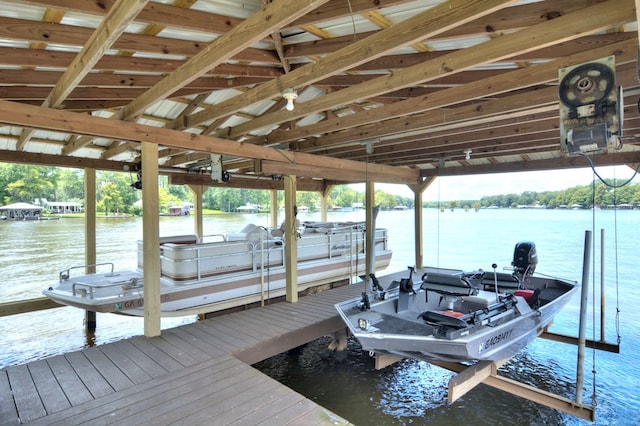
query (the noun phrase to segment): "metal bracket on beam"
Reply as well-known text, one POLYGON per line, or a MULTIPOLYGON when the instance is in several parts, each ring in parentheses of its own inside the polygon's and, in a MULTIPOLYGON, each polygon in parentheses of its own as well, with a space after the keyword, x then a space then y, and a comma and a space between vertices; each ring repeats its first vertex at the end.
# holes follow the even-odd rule
POLYGON ((222 182, 223 180, 222 155, 218 154, 210 154, 211 178, 215 182, 222 182))

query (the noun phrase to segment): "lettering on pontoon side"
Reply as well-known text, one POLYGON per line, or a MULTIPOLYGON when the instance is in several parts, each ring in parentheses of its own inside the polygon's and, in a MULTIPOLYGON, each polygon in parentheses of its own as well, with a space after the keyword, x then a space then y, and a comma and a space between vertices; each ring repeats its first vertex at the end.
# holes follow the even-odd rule
POLYGON ((479 349, 479 354, 498 344, 506 340, 512 335, 513 329, 508 330, 503 332, 492 337, 481 343, 479 349))
MULTIPOLYGON (((124 310, 140 308, 144 306, 144 299, 138 299, 134 300, 117 303, 115 305, 115 310, 119 311, 124 310)), ((169 301, 169 295, 160 295, 160 303, 164 303, 169 301)))

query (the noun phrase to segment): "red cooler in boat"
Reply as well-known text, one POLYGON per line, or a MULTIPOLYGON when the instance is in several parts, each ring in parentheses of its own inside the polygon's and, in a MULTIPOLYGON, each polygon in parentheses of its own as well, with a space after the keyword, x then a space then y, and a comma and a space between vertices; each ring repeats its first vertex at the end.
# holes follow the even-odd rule
POLYGON ((533 296, 534 292, 534 290, 525 289, 521 289, 515 291, 514 295, 517 296, 523 297, 528 304, 531 300, 533 296))

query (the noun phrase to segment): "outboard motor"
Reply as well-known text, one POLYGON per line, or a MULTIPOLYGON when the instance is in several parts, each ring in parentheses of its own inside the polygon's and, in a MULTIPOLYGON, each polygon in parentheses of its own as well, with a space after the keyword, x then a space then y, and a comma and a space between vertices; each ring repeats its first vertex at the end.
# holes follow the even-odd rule
POLYGON ((528 276, 534 273, 538 260, 535 243, 530 241, 520 241, 515 246, 512 264, 515 274, 519 274, 523 276, 528 276))

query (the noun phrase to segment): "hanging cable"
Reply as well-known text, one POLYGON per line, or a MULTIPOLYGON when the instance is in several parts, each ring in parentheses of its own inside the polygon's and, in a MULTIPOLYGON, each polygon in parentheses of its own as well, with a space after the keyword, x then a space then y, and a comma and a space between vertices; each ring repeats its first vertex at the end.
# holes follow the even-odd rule
MULTIPOLYGON (((595 254, 591 257, 592 259, 592 308, 592 340, 593 344, 592 349, 592 374, 593 378, 592 383, 592 388, 591 403, 594 408, 597 406, 596 391, 596 350, 595 348, 596 336, 596 267, 595 254)), ((595 235, 596 198, 596 181, 595 177, 592 181, 591 203, 592 209, 592 234, 595 235)), ((592 253, 595 253, 596 238, 592 238, 592 253)), ((601 251, 604 244, 604 241, 601 241, 601 251)), ((595 175, 595 169, 593 171, 595 175)))
MULTIPOLYGON (((637 176, 640 171, 640 163, 636 168, 632 176, 622 183, 618 185, 614 168, 614 177, 613 184, 609 183, 599 175, 591 158, 587 155, 583 153, 577 153, 586 159, 590 166, 595 176, 606 186, 614 190, 614 241, 615 272, 616 294, 616 313, 615 322, 617 343, 619 346, 621 339, 619 321, 620 321, 619 294, 619 281, 618 258, 618 246, 617 209, 617 196, 616 189, 627 185, 637 176)), ((594 201, 593 203, 595 208, 595 188, 594 191, 594 201)))
MULTIPOLYGON (((619 323, 620 319, 619 296, 619 290, 618 249, 618 230, 617 223, 618 225, 617 212, 617 193, 614 187, 614 247, 615 269, 616 297, 616 308, 615 323, 617 344, 620 345, 621 338, 620 331, 619 323)), ((614 171, 614 183, 616 180, 615 169, 614 171)))
POLYGON ((595 168, 595 166, 591 158, 587 155, 579 152, 578 154, 584 157, 587 161, 595 176, 606 186, 612 188, 620 188, 630 183, 636 176, 640 171, 640 164, 636 168, 632 176, 627 180, 621 184, 616 184, 615 179, 614 180, 614 184, 609 183, 603 178, 599 175, 595 168))

